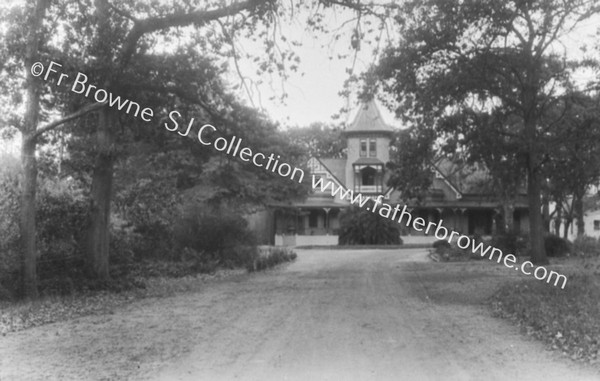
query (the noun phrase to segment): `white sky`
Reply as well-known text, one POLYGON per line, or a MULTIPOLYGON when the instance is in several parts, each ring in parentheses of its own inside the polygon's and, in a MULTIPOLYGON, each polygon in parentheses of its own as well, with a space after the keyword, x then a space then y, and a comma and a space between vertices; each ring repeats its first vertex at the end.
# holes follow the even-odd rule
MULTIPOLYGON (((336 41, 332 35, 325 35, 305 30, 305 23, 301 18, 281 23, 282 35, 300 41, 302 45, 294 48, 294 52, 301 58, 298 72, 289 72, 289 77, 283 85, 288 96, 284 104, 279 100, 282 90, 281 79, 274 79, 269 83, 260 87, 260 98, 257 94, 253 95, 254 104, 261 105, 269 116, 274 120, 280 122, 283 127, 292 126, 307 126, 313 122, 339 123, 353 118, 354 114, 351 110, 356 110, 358 106, 355 93, 349 99, 339 95, 348 76, 346 69, 351 68, 354 60, 354 51, 350 50, 351 33, 355 23, 344 24, 342 36, 336 41), (350 113, 338 114, 343 107, 350 108, 350 113), (337 119, 332 118, 336 114, 341 116, 337 119), (275 94, 275 100, 268 99, 275 94), (337 56, 346 54, 344 59, 337 56)), ((378 60, 373 54, 374 46, 365 39, 357 56, 353 73, 358 75, 378 60)), ((355 15, 351 10, 339 11, 327 15, 327 24, 334 30, 355 15)), ((381 112, 386 122, 399 127, 401 122, 395 120, 393 113, 379 103, 381 112)), ((242 73, 252 78, 253 68, 249 63, 241 61, 242 73)), ((255 53, 247 42, 242 40, 241 44, 247 52, 255 53)), ((245 99, 249 98, 246 92, 240 91, 239 95, 245 99)), ((377 26, 377 21, 373 20, 372 28, 377 26)), ((367 36, 371 39, 375 34, 367 36)), ((363 15, 363 22, 367 19, 363 15)), ((267 83, 269 78, 264 78, 267 83)))
MULTIPOLYGON (((348 76, 345 69, 351 66, 352 58, 329 60, 331 49, 321 47, 321 43, 327 43, 330 38, 321 36, 316 39, 303 31, 301 26, 292 24, 284 27, 283 35, 302 35, 303 46, 297 48, 296 53, 300 56, 301 60, 299 73, 291 73, 289 80, 285 84, 286 90, 289 96, 284 104, 278 101, 267 100, 273 93, 267 85, 261 88, 261 104, 269 115, 284 126, 306 126, 313 122, 340 122, 331 117, 350 101, 351 110, 356 108, 356 101, 355 97, 349 100, 340 96, 339 91, 343 89, 343 84, 348 76), (304 75, 299 74, 304 71, 304 75)), ((591 52, 594 43, 598 38, 597 32, 600 16, 583 22, 574 32, 564 39, 564 47, 570 55, 581 56, 580 46, 586 43, 591 52)), ((363 48, 356 63, 354 72, 358 74, 376 60, 370 54, 372 47, 363 48)), ((394 118, 394 114, 379 103, 381 111, 386 122, 395 126, 401 126, 400 122, 394 118)), ((347 52, 350 40, 349 35, 339 40, 333 48, 335 57, 337 51, 347 52)), ((575 78, 586 82, 591 73, 581 73, 575 78)), ((342 121, 353 118, 351 114, 342 116, 342 121)), ((241 97, 248 98, 245 93, 241 93, 241 97)))

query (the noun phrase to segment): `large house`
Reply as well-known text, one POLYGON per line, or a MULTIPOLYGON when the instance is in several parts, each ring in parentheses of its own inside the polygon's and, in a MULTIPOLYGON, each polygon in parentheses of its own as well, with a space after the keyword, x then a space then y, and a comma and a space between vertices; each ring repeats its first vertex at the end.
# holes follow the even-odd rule
MULTIPOLYGON (((389 158, 389 146, 395 130, 385 123, 374 100, 362 104, 353 121, 342 134, 347 143, 347 159, 337 159, 312 157, 307 164, 311 174, 305 177, 311 179, 312 175, 320 177, 345 191, 350 190, 375 198, 381 195, 386 203, 392 205, 404 205, 400 193, 386 185, 389 175, 385 168, 389 158)), ((432 187, 423 201, 408 205, 413 217, 423 217, 426 222, 443 220, 443 226, 464 234, 490 235, 496 229, 500 214, 500 203, 488 194, 481 193, 473 183, 474 178, 481 179, 482 169, 461 167, 446 160, 439 160, 431 165, 432 187)), ((262 228, 266 233, 266 243, 289 246, 312 245, 337 245, 340 225, 340 215, 351 203, 339 197, 341 192, 334 197, 329 190, 323 192, 318 188, 304 200, 293 201, 273 205, 263 216, 262 228)), ((432 242, 435 238, 399 225, 400 231, 404 243, 432 242)), ((515 226, 524 230, 528 229, 526 202, 524 197, 515 204, 515 226)))

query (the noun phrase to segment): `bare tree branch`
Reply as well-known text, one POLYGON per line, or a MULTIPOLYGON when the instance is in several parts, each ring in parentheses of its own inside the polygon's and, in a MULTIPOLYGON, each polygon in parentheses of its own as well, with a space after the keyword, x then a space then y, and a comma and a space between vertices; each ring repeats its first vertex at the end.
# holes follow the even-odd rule
POLYGON ((224 25, 221 21, 217 19, 217 21, 221 27, 223 33, 225 37, 229 43, 232 49, 234 65, 235 65, 236 71, 239 77, 251 103, 254 108, 255 106, 252 95, 248 87, 246 82, 246 78, 244 77, 238 62, 238 56, 236 48, 234 39, 233 38, 226 29, 224 25))
POLYGON ((135 51, 138 40, 145 34, 174 27, 180 27, 194 24, 199 25, 204 24, 210 21, 214 21, 227 16, 231 16, 246 10, 251 10, 262 4, 266 4, 272 0, 249 0, 237 3, 210 10, 199 10, 184 14, 174 14, 162 17, 150 17, 146 19, 137 21, 127 36, 121 52, 120 60, 123 66, 127 63, 135 51))
POLYGON ((77 111, 66 116, 60 119, 53 122, 47 124, 39 128, 31 135, 31 139, 34 139, 51 130, 55 129, 64 124, 72 120, 76 119, 85 115, 91 112, 99 109, 107 103, 94 103, 83 107, 77 111))

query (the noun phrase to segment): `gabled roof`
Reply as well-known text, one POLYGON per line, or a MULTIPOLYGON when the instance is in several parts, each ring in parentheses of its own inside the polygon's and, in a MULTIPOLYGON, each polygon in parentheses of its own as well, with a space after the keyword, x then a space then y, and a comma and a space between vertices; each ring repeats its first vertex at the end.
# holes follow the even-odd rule
POLYGON ((330 172, 331 176, 332 174, 344 187, 346 183, 345 169, 346 165, 346 159, 322 158, 324 159, 318 159, 322 164, 330 172))
POLYGON ((342 132, 345 134, 371 132, 377 132, 390 134, 394 133, 392 127, 388 125, 384 122, 380 112, 374 100, 367 101, 369 102, 362 103, 353 122, 349 125, 347 129, 342 132))

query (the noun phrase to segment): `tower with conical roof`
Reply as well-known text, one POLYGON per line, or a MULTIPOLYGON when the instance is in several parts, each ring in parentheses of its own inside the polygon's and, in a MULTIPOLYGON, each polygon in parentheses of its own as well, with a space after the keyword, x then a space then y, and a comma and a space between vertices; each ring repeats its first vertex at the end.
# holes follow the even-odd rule
POLYGON ((384 176, 385 172, 385 165, 389 160, 389 146, 393 133, 393 129, 383 121, 381 114, 373 99, 361 105, 354 120, 344 132, 347 144, 346 181, 347 188, 352 189, 356 192, 373 195, 383 194, 385 190, 384 176))

